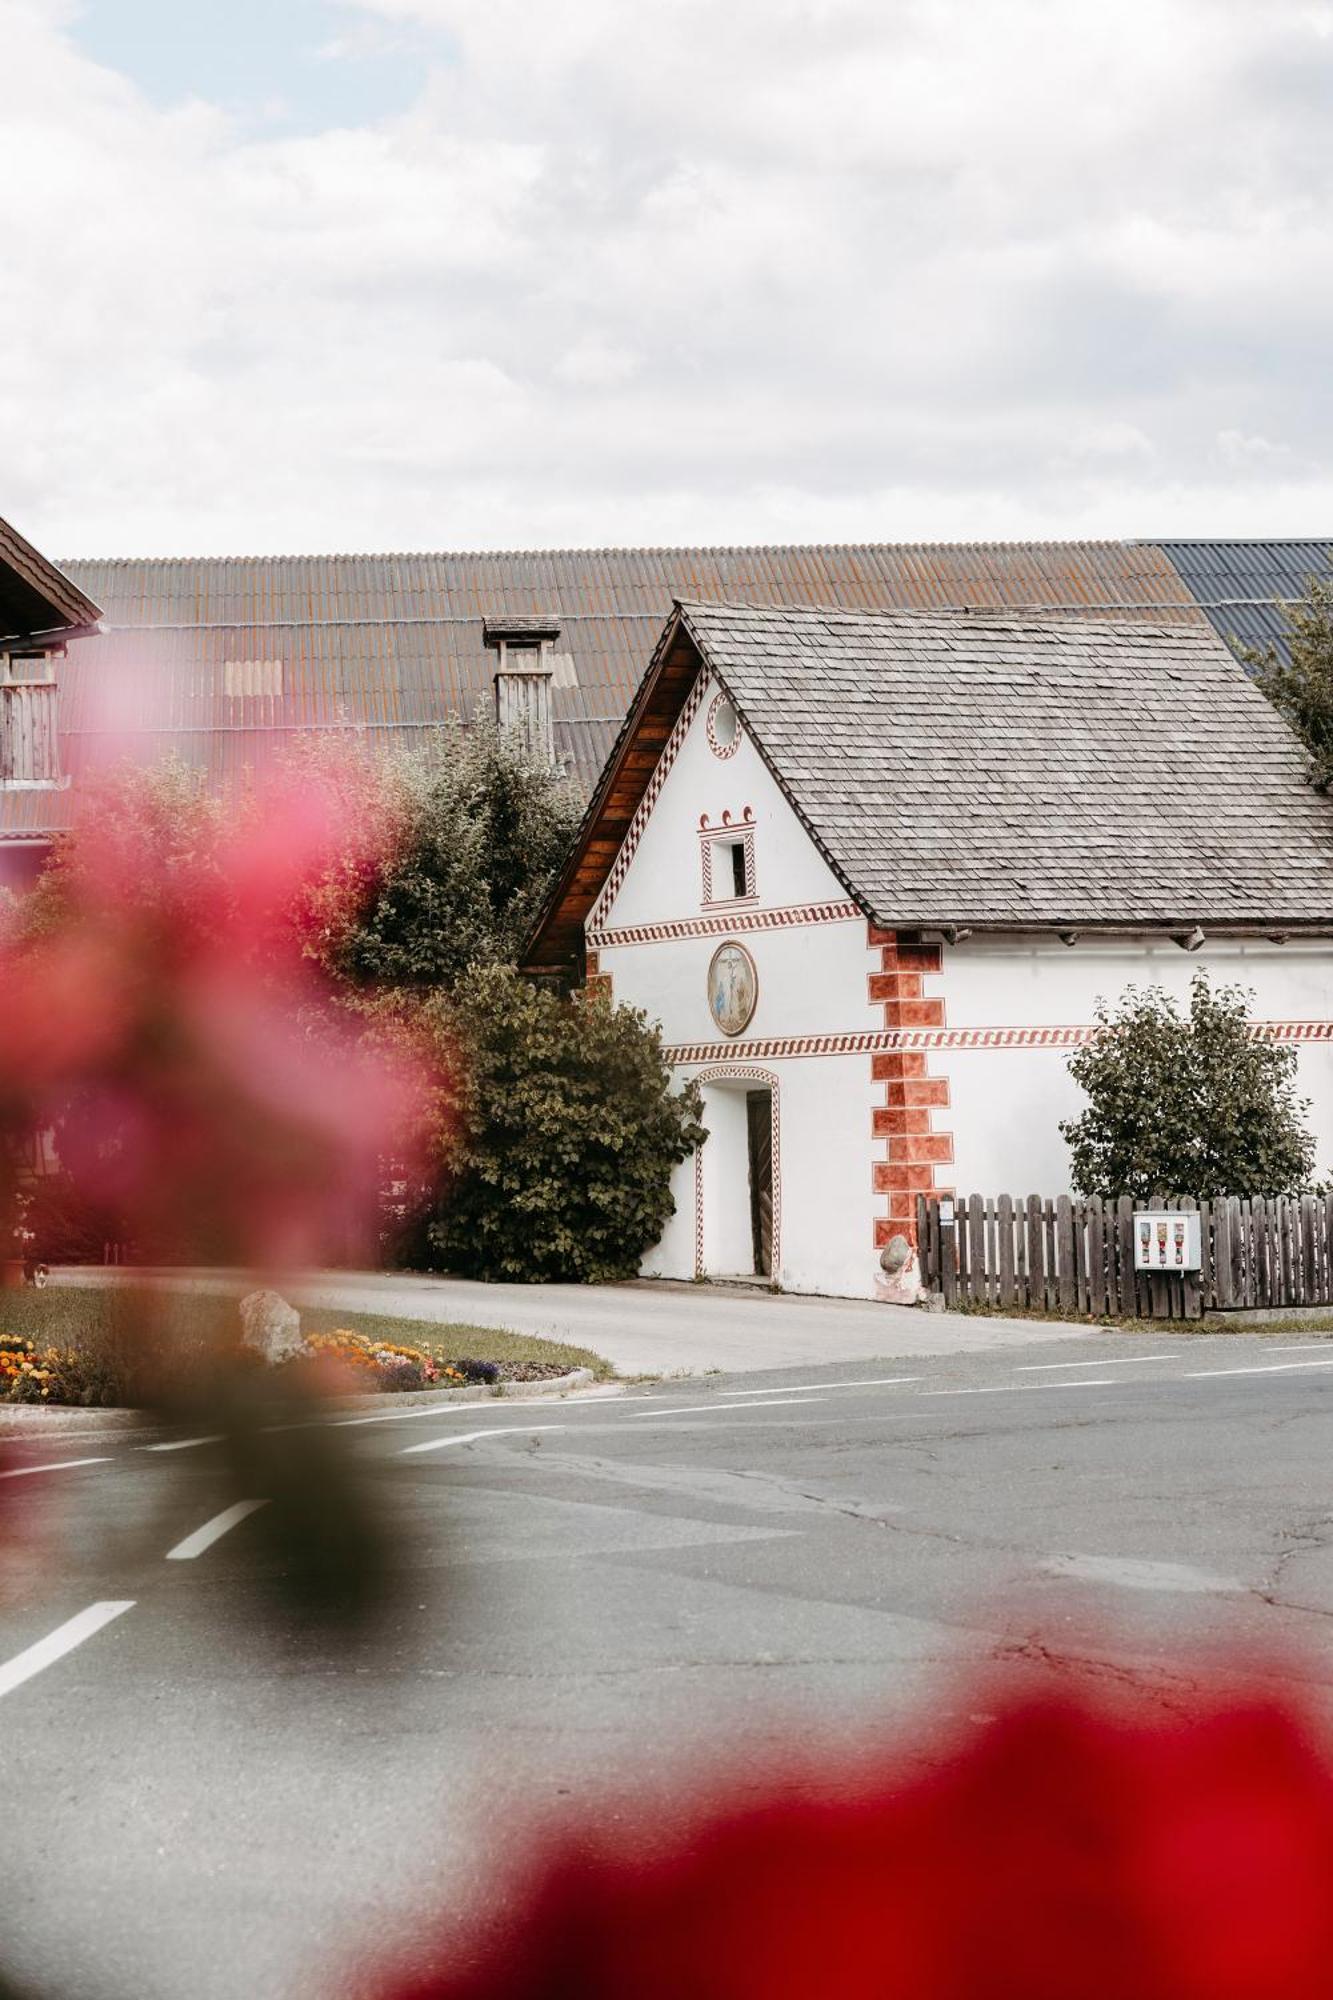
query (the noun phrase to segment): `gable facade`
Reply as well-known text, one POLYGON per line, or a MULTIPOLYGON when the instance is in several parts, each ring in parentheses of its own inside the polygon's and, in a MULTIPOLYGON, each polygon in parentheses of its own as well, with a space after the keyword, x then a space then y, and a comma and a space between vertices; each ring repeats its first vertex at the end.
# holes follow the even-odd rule
POLYGON ((1069 1190, 1069 1156, 1058 1126, 1081 1108, 1067 1058, 1094 1033, 1098 1001, 1115 1002, 1129 985, 1159 985, 1183 1000, 1196 969, 1251 990, 1257 1031, 1296 1047, 1321 1173, 1333 1164, 1333 935, 1212 929, 1189 951, 1159 924, 1077 932, 1019 923, 980 931, 891 927, 879 922, 800 813, 728 687, 702 662, 584 925, 588 976, 657 1021, 675 1074, 701 1084, 708 1141, 674 1174, 675 1217, 642 1266, 646 1276, 766 1279, 788 1290, 870 1298, 882 1295, 880 1255, 895 1234, 913 1238, 919 1194, 1054 1195, 1069 1190), (719 954, 743 954, 742 1006, 720 1018, 709 979, 719 954))

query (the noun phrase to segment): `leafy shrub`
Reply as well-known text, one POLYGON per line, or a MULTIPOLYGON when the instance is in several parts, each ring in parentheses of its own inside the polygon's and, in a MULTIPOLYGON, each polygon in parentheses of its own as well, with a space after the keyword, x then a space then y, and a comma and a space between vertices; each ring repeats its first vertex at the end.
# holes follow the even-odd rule
POLYGON ((631 1277, 673 1213, 670 1172, 703 1138, 697 1088, 674 1091, 658 1033, 641 1013, 588 993, 568 998, 532 985, 507 967, 474 967, 448 1001, 432 1001, 422 1018, 433 1028, 455 1080, 442 1092, 436 1143, 444 1171, 443 1203, 424 1233, 431 1263, 490 1280, 606 1282, 631 1277))
POLYGON ((1297 1051, 1251 1035, 1245 990, 1235 987, 1213 988, 1202 970, 1192 980, 1188 1015, 1182 1018, 1173 999, 1160 988, 1128 989, 1114 1012, 1099 1002, 1097 1035, 1069 1059, 1069 1073, 1088 1095, 1088 1109, 1059 1128, 1070 1146, 1073 1184, 1083 1195, 1145 1197, 1166 1193, 1204 1198, 1227 1194, 1275 1196, 1308 1187, 1315 1161, 1315 1144, 1301 1121, 1308 1104, 1294 1095, 1297 1051))

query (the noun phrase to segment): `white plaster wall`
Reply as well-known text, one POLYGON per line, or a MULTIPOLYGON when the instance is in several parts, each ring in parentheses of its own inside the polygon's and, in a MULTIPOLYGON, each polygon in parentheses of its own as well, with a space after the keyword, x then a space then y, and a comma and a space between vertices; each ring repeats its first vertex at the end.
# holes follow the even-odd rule
MULTIPOLYGON (((871 1297, 874 1293, 873 1222, 885 1205, 871 1188, 871 1158, 884 1152, 871 1141, 871 1112, 884 1090, 870 1081, 870 1056, 755 1059, 718 1031, 707 1005, 707 969, 715 949, 729 936, 743 943, 757 967, 759 991, 755 1013, 740 1041, 879 1028, 884 1011, 868 1001, 868 976, 881 968, 879 952, 868 947, 863 917, 838 922, 752 931, 732 925, 712 936, 596 947, 617 1001, 641 1007, 660 1024, 667 1044, 706 1044, 709 1060, 680 1068, 680 1079, 723 1065, 758 1065, 777 1078, 781 1214, 776 1281, 787 1289, 871 1297)), ((726 809, 738 824, 747 805, 754 811, 756 898, 742 909, 772 910, 849 900, 746 737, 728 760, 718 760, 707 743, 705 721, 712 690, 704 695, 622 883, 598 925, 612 929, 725 914, 703 900, 698 828, 702 814, 716 827, 726 809)), ((713 1134, 702 1150, 706 1268, 714 1273, 752 1269, 743 1091, 709 1090, 704 1118, 713 1134), (731 1117, 741 1120, 737 1149, 732 1144, 731 1117), (714 1194, 729 1187, 731 1200, 718 1204, 714 1194), (727 1236, 744 1225, 743 1245, 727 1236)), ((673 1175, 676 1214, 643 1265, 646 1274, 682 1278, 694 1276, 694 1165, 688 1160, 673 1175)))
MULTIPOLYGON (((873 1220, 885 1205, 871 1188, 872 1159, 884 1153, 871 1140, 871 1107, 883 1100, 883 1086, 871 1083, 869 1057, 851 1056, 784 1059, 761 1065, 773 1075, 778 1099, 781 1210, 775 1282, 788 1291, 871 1298, 874 1294, 873 1220)), ((743 1120, 744 1092, 706 1087, 705 1119, 711 1135, 702 1150, 706 1273, 733 1275, 748 1268, 751 1252, 747 1233, 740 1264, 727 1261, 736 1254, 734 1245, 718 1229, 719 1191, 730 1191, 730 1213, 741 1216, 748 1232, 748 1171, 743 1146, 738 1161, 729 1139, 727 1098, 734 1096, 743 1120)), ((677 1168, 671 1184, 678 1211, 660 1241, 643 1261, 645 1275, 687 1279, 694 1275, 694 1165, 691 1159, 677 1168)), ((681 1070, 681 1078, 700 1074, 699 1064, 681 1070)), ((751 1078, 745 1087, 764 1088, 763 1081, 751 1078)))
MULTIPOLYGON (((1161 986, 1184 1003, 1195 969, 1206 968, 1215 984, 1240 984, 1253 992, 1251 1011, 1259 1019, 1327 1019, 1333 1011, 1333 942, 1287 943, 1211 941, 1193 955, 1170 943, 1091 942, 1065 947, 1056 941, 971 939, 945 951, 943 983, 948 1027, 1088 1025, 1093 1022, 1099 997, 1114 1005, 1127 986, 1161 986)), ((1069 1187, 1069 1156, 1057 1124, 1078 1114, 1086 1100, 1067 1074, 1068 1049, 1001 1048, 932 1052, 931 1072, 950 1077, 951 1105, 935 1122, 955 1136, 954 1184, 960 1192, 1057 1194, 1069 1187)), ((1317 1167, 1321 1174, 1333 1166, 1333 1043, 1298 1043, 1300 1091, 1311 1101, 1308 1121, 1318 1143, 1317 1167)))
POLYGON ((707 743, 705 720, 713 689, 707 690, 655 804, 629 870, 609 908, 599 914, 599 923, 620 926, 672 921, 703 911, 699 827, 701 814, 716 828, 725 809, 739 826, 746 804, 753 808, 756 834, 756 881, 759 905, 771 907, 811 901, 846 900, 846 892, 820 855, 746 736, 733 756, 721 761, 707 743))

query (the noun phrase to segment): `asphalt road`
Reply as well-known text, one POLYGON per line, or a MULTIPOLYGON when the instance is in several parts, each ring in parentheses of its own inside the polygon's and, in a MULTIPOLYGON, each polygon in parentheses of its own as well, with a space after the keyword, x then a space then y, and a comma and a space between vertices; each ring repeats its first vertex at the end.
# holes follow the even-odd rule
MULTIPOLYGON (((503 1909, 506 1886, 533 1820, 629 1794, 640 1802, 685 1773, 730 1770, 741 1785, 761 1782, 765 1758, 798 1750, 817 1768, 886 1723, 927 1757, 923 1710, 986 1725, 986 1674, 1013 1669, 1063 1680, 1073 1666, 1175 1711, 1188 1711, 1201 1661, 1241 1654, 1333 1715, 1332 1340, 1273 1337, 1104 1336, 985 1354, 663 1384, 619 1398, 392 1412, 335 1431, 388 1530, 394 1598, 377 1635, 339 1645, 266 1593, 282 1563, 266 1530, 273 1496, 236 1480, 223 1444, 92 1428, 6 1447, 0 1713, 8 1820, 0 1959, 66 2000, 250 2000, 347 1992, 346 1968, 420 1933, 424 1910, 503 1909)), ((271 1436, 273 1469, 302 1447, 288 1431, 271 1436)))

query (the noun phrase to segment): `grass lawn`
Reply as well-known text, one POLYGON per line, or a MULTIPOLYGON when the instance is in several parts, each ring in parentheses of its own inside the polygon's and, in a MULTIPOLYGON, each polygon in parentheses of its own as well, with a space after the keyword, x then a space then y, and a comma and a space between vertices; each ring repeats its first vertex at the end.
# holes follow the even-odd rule
MULTIPOLYGON (((467 1358, 497 1362, 509 1379, 589 1368, 600 1378, 612 1374, 610 1364, 588 1349, 531 1336, 476 1325, 432 1322, 334 1309, 302 1308, 300 1321, 305 1334, 348 1329, 377 1340, 426 1349, 443 1362, 467 1358)), ((24 1334, 43 1344, 84 1349, 108 1347, 123 1337, 126 1309, 132 1296, 124 1285, 93 1287, 52 1285, 42 1289, 26 1288, 0 1293, 0 1333, 24 1334)), ((234 1299, 226 1295, 186 1291, 157 1292, 155 1302, 168 1304, 173 1339, 186 1348, 206 1346, 223 1313, 237 1326, 234 1299)))

